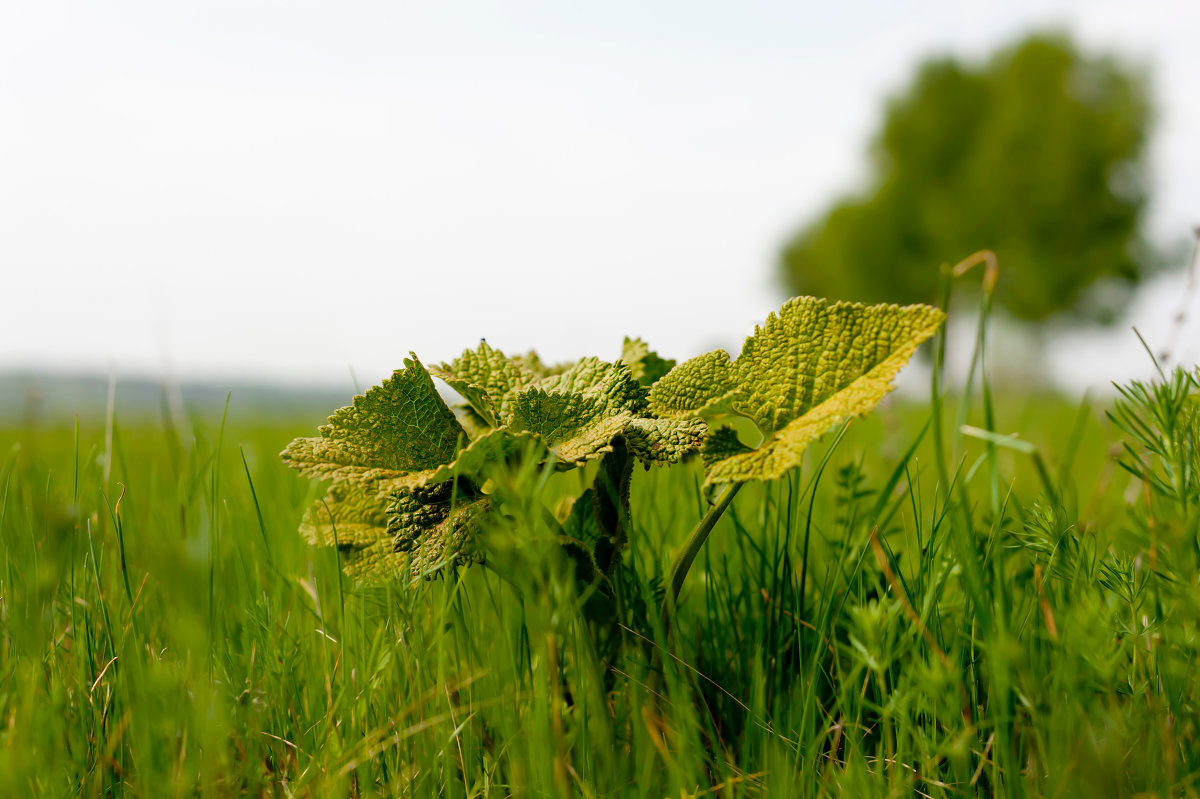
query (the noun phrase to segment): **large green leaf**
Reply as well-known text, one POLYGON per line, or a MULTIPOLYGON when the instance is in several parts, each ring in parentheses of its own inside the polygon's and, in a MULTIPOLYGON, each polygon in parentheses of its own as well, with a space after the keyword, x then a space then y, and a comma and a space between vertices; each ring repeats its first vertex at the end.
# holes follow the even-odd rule
POLYGON ((454 459, 460 444, 466 442, 465 432, 436 390, 430 375, 413 354, 405 368, 330 416, 327 424, 319 428, 320 437, 295 439, 280 453, 284 462, 309 477, 372 484, 385 480, 395 484, 422 485, 454 459))
POLYGON ((755 450, 737 446, 730 433, 724 431, 705 453, 707 466, 706 485, 776 478, 798 464, 807 446, 841 420, 870 411, 892 388, 892 379, 908 361, 919 344, 935 332, 945 318, 940 310, 927 306, 864 305, 804 297, 791 299, 748 338, 735 361, 720 349, 682 363, 651 388, 650 407, 658 416, 688 418, 732 413, 751 419, 765 438, 755 450))

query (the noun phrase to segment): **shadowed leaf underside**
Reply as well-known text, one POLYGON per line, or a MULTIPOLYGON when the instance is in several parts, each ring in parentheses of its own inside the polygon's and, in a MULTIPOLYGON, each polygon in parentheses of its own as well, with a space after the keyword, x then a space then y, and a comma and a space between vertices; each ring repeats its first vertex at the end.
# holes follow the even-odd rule
POLYGON ((300 533, 314 545, 336 546, 343 569, 348 576, 367 582, 380 582, 396 578, 426 576, 444 566, 477 559, 472 542, 489 507, 488 500, 477 495, 467 483, 460 483, 456 492, 452 481, 417 489, 401 488, 391 495, 381 496, 362 484, 343 481, 333 484, 325 497, 313 504, 301 523, 300 533))

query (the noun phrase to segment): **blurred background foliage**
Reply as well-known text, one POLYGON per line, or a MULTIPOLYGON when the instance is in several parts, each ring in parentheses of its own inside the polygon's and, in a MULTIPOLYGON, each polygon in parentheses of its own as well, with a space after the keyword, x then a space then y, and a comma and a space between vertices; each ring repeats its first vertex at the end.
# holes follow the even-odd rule
POLYGON ((1163 262, 1143 234, 1143 218, 1148 196, 1146 146, 1154 112, 1146 73, 1109 55, 1085 55, 1066 35, 1038 33, 1001 50, 980 65, 942 56, 922 63, 909 86, 889 102, 870 153, 871 174, 866 190, 837 199, 823 215, 803 227, 785 246, 780 262, 787 292, 872 302, 914 302, 934 299, 938 263, 986 248, 996 251, 1003 270, 996 300, 1015 318, 1035 323, 1062 312, 1078 321, 1111 322, 1126 304, 1135 285, 1163 262))

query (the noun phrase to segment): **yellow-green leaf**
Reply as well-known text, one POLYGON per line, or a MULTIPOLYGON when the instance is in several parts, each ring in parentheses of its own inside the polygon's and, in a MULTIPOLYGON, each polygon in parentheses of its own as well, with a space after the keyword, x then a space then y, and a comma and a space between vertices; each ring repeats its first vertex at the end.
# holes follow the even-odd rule
POLYGON ((865 305, 803 297, 791 299, 748 338, 735 361, 719 350, 685 362, 655 384, 651 391, 651 410, 660 415, 678 417, 732 413, 750 418, 764 436, 763 444, 751 451, 737 451, 727 433, 708 448, 706 484, 772 479, 798 464, 806 447, 840 420, 870 411, 892 388, 892 379, 909 360, 919 344, 934 333, 945 318, 940 310, 927 306, 865 305))

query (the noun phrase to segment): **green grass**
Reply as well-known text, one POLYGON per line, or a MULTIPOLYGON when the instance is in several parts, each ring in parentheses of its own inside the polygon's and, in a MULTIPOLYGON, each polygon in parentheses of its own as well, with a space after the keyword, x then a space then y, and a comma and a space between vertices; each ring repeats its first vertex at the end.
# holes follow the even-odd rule
MULTIPOLYGON (((309 434, 321 416, 268 421, 237 417, 193 419, 187 428, 117 415, 110 437, 103 426, 0 430, 0 796, 299 796, 1039 796, 1198 795, 1200 607, 1195 419, 1186 401, 1174 418, 1183 427, 1155 439, 1170 418, 1139 426, 1136 415, 1117 416, 1143 440, 1123 435, 1153 475, 1133 475, 1117 464, 1118 432, 1097 408, 1048 397, 998 399, 994 408, 895 402, 822 442, 787 480, 744 488, 713 534, 687 578, 669 646, 655 621, 667 564, 705 508, 698 467, 637 472, 634 486, 635 536, 626 554, 624 632, 607 636, 588 623, 563 560, 553 553, 544 514, 580 476, 544 474, 533 464, 495 484, 510 517, 491 537, 493 569, 466 568, 445 579, 383 588, 360 588, 341 578, 335 550, 310 548, 295 532, 301 515, 320 490, 282 467, 276 454, 293 436, 309 434), (1019 446, 961 435, 961 422, 985 428, 990 412, 996 431, 1035 444, 1045 471, 1019 446), (939 447, 933 410, 943 417, 939 447)), ((1169 396, 1133 406, 1162 410, 1169 396)))

